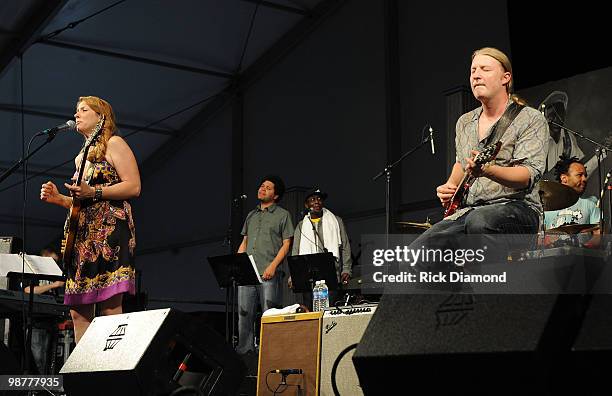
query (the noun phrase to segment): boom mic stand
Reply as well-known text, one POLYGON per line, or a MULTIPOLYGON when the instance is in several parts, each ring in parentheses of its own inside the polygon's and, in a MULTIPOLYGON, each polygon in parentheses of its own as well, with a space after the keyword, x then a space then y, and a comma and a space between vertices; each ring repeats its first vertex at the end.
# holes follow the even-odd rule
MULTIPOLYGON (((603 188, 600 192, 600 194, 597 202, 597 206, 600 210, 600 212, 603 212, 603 207, 604 203, 603 202, 606 192, 608 192, 608 206, 609 214, 612 213, 612 192, 609 191, 612 190, 612 187, 609 182, 612 175, 612 170, 609 170, 606 175, 606 177, 603 184, 604 184, 603 188)), ((602 228, 601 232, 604 233, 602 228)), ((608 231, 611 232, 610 228, 608 231)))
POLYGON ((12 166, 3 173, 0 177, 0 183, 2 183, 6 178, 12 174, 21 166, 31 157, 46 145, 52 141, 55 137, 58 132, 50 132, 47 136, 46 141, 40 145, 33 151, 29 153, 26 157, 20 159, 12 166))
MULTIPOLYGON (((28 309, 25 326, 27 327, 25 340, 23 368, 26 373, 29 373, 30 367, 30 355, 32 338, 33 318, 33 306, 34 284, 37 280, 35 274, 30 280, 30 292, 28 298, 28 309)), ((31 158, 35 154, 56 137, 58 131, 50 131, 47 135, 46 133, 47 139, 34 150, 24 157, 20 159, 8 169, 0 176, 0 184, 31 158)), ((22 260, 25 260, 25 239, 24 237, 23 256, 22 260)), ((39 133, 35 136, 43 136, 46 134, 39 133)), ((22 280, 24 277, 23 272, 22 274, 22 280)))
POLYGON ((372 181, 375 181, 384 175, 386 176, 385 180, 386 184, 385 215, 385 232, 388 245, 388 238, 390 231, 390 190, 391 174, 391 170, 396 166, 405 158, 413 153, 420 148, 426 144, 430 142, 432 143, 432 154, 435 154, 433 147, 433 130, 430 125, 429 130, 429 135, 422 140, 422 142, 405 153, 396 161, 386 165, 384 169, 372 178, 372 181))

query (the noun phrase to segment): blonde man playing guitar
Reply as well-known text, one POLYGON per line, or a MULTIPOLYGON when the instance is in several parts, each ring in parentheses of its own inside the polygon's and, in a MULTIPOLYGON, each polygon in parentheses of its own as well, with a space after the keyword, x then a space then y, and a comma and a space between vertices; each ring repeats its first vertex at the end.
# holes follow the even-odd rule
POLYGON ((447 182, 437 187, 437 195, 446 210, 445 219, 437 223, 418 238, 411 246, 427 245, 431 237, 438 236, 464 234, 533 233, 538 229, 541 207, 536 185, 545 169, 548 140, 548 128, 545 118, 536 109, 525 107, 521 100, 512 93, 512 68, 508 57, 498 49, 487 47, 475 51, 472 56, 470 76, 470 85, 475 98, 481 103, 480 107, 461 116, 456 124, 456 161, 447 182), (478 158, 480 151, 492 154, 490 158, 478 158), (467 175, 472 182, 469 186, 460 183, 467 175), (490 149, 495 145, 500 146, 495 150, 490 149))

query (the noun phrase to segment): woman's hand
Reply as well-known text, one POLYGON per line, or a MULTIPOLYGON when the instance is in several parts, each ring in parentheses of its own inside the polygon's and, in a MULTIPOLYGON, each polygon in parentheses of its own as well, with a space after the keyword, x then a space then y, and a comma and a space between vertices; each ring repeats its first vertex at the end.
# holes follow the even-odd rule
POLYGON ((65 187, 72 192, 73 196, 80 200, 89 198, 93 198, 95 194, 95 188, 87 184, 83 181, 81 181, 81 184, 77 186, 68 184, 69 183, 64 183, 65 187))
POLYGON ((61 205, 62 198, 55 184, 50 181, 46 182, 41 187, 40 199, 45 202, 61 205))

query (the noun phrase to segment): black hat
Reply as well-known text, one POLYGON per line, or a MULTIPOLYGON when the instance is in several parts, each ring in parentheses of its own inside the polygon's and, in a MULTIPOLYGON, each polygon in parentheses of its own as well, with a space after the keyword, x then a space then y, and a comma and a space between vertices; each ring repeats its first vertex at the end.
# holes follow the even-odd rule
POLYGON ((315 196, 315 195, 320 197, 322 199, 320 200, 325 200, 327 198, 328 194, 324 192, 322 192, 318 187, 307 192, 304 199, 304 202, 306 202, 310 197, 315 196))
POLYGON ((552 106, 555 104, 561 104, 566 111, 567 109, 568 101, 568 97, 567 93, 560 91, 553 91, 543 100, 539 107, 541 109, 543 104, 547 107, 552 106))

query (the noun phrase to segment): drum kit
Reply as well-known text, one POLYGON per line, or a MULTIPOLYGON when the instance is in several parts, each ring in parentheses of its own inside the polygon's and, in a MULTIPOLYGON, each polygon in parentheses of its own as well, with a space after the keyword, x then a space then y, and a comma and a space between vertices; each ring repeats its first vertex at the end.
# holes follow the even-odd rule
MULTIPOLYGON (((554 181, 543 180, 539 182, 539 194, 543 205, 544 211, 553 211, 563 209, 572 206, 578 201, 580 194, 570 187, 554 181)), ((587 233, 599 230, 600 224, 567 224, 543 231, 547 234, 562 235, 575 235, 581 233, 587 233)))

